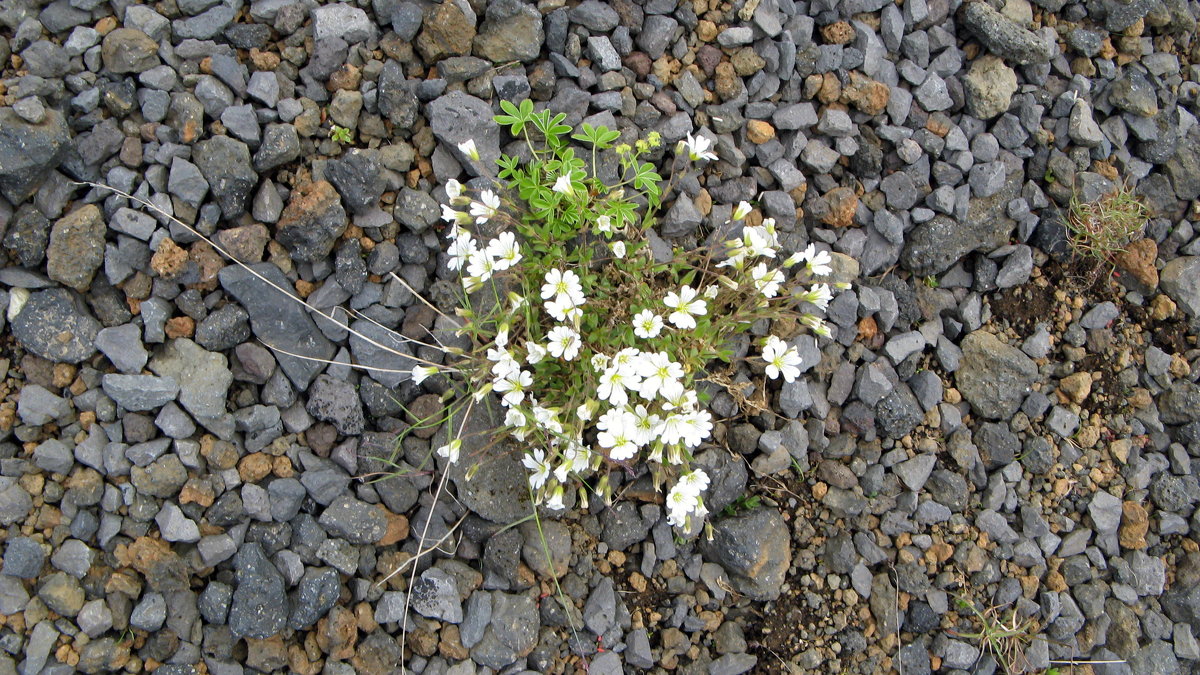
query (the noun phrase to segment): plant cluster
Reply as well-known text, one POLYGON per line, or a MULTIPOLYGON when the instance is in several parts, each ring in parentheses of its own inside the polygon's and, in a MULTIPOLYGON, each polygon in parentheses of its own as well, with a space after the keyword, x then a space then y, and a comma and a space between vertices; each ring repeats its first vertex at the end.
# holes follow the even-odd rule
MULTIPOLYGON (((458 273, 462 285, 461 330, 472 342, 451 367, 464 376, 476 401, 496 393, 505 409, 504 430, 523 447, 523 464, 536 502, 561 510, 574 487, 585 504, 590 492, 609 502, 613 496, 610 474, 616 467, 631 474, 647 462, 657 487, 674 480, 666 498, 669 522, 687 531, 707 515, 702 496, 710 478, 691 464, 693 453, 711 434, 714 422, 697 387, 714 365, 735 360, 734 338, 757 321, 793 317, 819 335, 830 332, 816 312, 826 308, 834 293, 829 284, 814 282, 831 271, 831 255, 812 246, 784 258, 773 220, 753 218, 749 203, 739 203, 726 227, 731 237, 718 245, 656 258, 646 237, 667 186, 650 158, 663 143, 657 132, 627 145, 616 131, 584 124, 575 134, 562 115, 504 101, 496 121, 523 142, 522 157, 502 154, 495 179, 479 178, 474 189, 449 180, 441 216, 449 223, 447 265, 458 273), (617 180, 602 181, 598 168, 603 160, 615 162, 617 180)), ((760 340, 758 360, 767 376, 792 381, 799 375, 802 361, 796 348, 775 334, 760 340)), ((675 148, 676 167, 717 158, 708 139, 690 135, 675 148)), ((459 461, 463 439, 454 437, 436 451, 451 462, 459 461)), ((477 166, 481 160, 472 140, 458 147, 477 166)), ((418 381, 437 371, 429 366, 413 370, 418 381)))
POLYGON ((1077 253, 1114 265, 1116 256, 1124 251, 1129 244, 1141 237, 1150 215, 1150 210, 1128 185, 1122 184, 1096 201, 1085 203, 1076 192, 1069 203, 1066 221, 1070 244, 1077 253))

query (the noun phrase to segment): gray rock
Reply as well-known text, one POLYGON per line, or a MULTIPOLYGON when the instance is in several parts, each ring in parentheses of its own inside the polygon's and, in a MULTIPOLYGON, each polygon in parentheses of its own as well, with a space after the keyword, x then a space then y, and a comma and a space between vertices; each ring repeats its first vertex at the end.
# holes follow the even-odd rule
POLYGON ((693 232, 703 220, 703 216, 695 206, 691 199, 685 196, 681 196, 668 211, 661 222, 661 235, 668 238, 681 236, 693 232))
POLYGON ((1019 65, 1048 63, 1058 52, 1040 36, 1022 27, 984 2, 970 2, 965 4, 961 15, 964 26, 972 32, 989 51, 1006 60, 1019 65))
POLYGON ((1181 256, 1170 261, 1165 265, 1160 274, 1160 284, 1164 291, 1181 308, 1193 318, 1200 317, 1200 256, 1181 256))
POLYGON ((131 482, 137 491, 145 495, 162 498, 170 498, 176 495, 188 479, 187 471, 178 456, 174 454, 169 454, 162 457, 145 467, 133 466, 130 470, 131 482))
POLYGON ((1073 107, 1069 119, 1068 132, 1071 139, 1081 146, 1091 148, 1099 146, 1107 139, 1094 118, 1091 104, 1084 99, 1078 98, 1073 107))
POLYGON ((604 635, 612 626, 616 618, 617 609, 616 604, 616 596, 612 581, 605 576, 591 592, 583 610, 583 617, 588 629, 598 636, 604 635))
POLYGON ((143 32, 134 28, 124 27, 109 32, 103 40, 101 54, 105 69, 115 73, 139 73, 159 65, 158 50, 160 44, 143 32))
MULTIPOLYGON (((504 415, 490 399, 485 405, 476 405, 458 430, 462 443, 459 458, 475 458, 486 463, 487 470, 478 472, 468 480, 466 474, 473 461, 460 461, 448 466, 450 477, 463 504, 474 513, 494 523, 507 524, 527 516, 533 507, 529 497, 527 474, 518 458, 519 453, 505 443, 495 443, 489 432, 503 422, 504 415)), ((430 442, 436 448, 448 442, 446 424, 430 442)))
POLYGON ((708 671, 709 675, 740 675, 743 673, 750 672, 757 664, 757 657, 753 655, 744 653, 727 654, 716 659, 709 665, 708 671))
POLYGON ((166 502, 155 518, 163 539, 170 542, 178 542, 193 543, 200 541, 200 533, 198 525, 186 516, 177 505, 171 502, 166 502))
POLYGON ((144 411, 156 409, 175 399, 180 390, 178 381, 171 377, 159 377, 147 375, 131 375, 105 374, 102 379, 102 386, 105 393, 124 409, 130 411, 144 411))
POLYGON ((278 221, 276 239, 286 247, 294 260, 300 262, 314 262, 328 256, 333 249, 336 239, 342 235, 348 223, 337 192, 330 182, 318 181, 301 187, 292 192, 289 201, 278 221))
POLYGON ((224 439, 232 434, 232 418, 225 409, 225 398, 233 378, 225 357, 219 353, 207 351, 188 338, 178 338, 171 341, 150 361, 149 369, 161 377, 170 378, 180 384, 179 403, 198 422, 224 439))
POLYGON ((314 8, 311 13, 314 39, 319 40, 339 38, 352 45, 365 41, 376 33, 376 27, 364 10, 345 3, 335 3, 314 8))
POLYGON ((1140 72, 1135 69, 1127 69, 1122 77, 1112 82, 1107 89, 1109 102, 1120 109, 1141 117, 1151 117, 1159 113, 1158 100, 1155 86, 1140 72))
POLYGON ((19 205, 33 195, 46 178, 66 157, 71 148, 72 137, 62 114, 53 109, 47 110, 41 123, 34 124, 20 118, 18 114, 10 108, 0 108, 0 192, 12 205, 19 205))
POLYGON ((1019 89, 1016 73, 998 57, 988 54, 976 58, 963 80, 963 90, 967 109, 973 116, 986 120, 991 119, 1007 111, 1011 103, 1012 96, 1019 89))
POLYGON ((999 543, 1014 543, 1021 538, 1008 523, 1004 516, 991 509, 986 509, 978 514, 976 518, 976 525, 981 531, 986 532, 991 539, 999 543))
POLYGON ((310 389, 306 409, 314 418, 332 423, 343 435, 357 435, 363 432, 365 424, 361 401, 353 385, 347 382, 337 380, 327 375, 322 374, 317 377, 310 389))
MULTIPOLYGON (((236 266, 225 266, 218 275, 223 288, 237 299, 248 312, 254 335, 266 345, 314 359, 331 359, 336 349, 320 331, 293 294, 290 299, 279 297, 283 293, 292 293, 290 284, 276 265, 268 263, 250 266, 252 271, 236 266)), ((277 357, 280 367, 300 390, 306 389, 314 377, 326 366, 322 363, 278 352, 277 357)))
POLYGON ((28 642, 24 646, 24 658, 22 673, 41 673, 46 664, 59 636, 59 632, 54 627, 53 623, 47 619, 36 624, 30 632, 28 642))
POLYGON ((249 148, 242 142, 226 136, 215 136, 209 139, 196 144, 193 154, 194 161, 204 176, 219 205, 225 218, 234 219, 246 212, 246 208, 249 196, 259 180, 251 164, 249 148))
POLYGON ((46 555, 41 545, 29 537, 19 536, 8 539, 6 544, 3 562, 2 574, 14 577, 29 579, 37 578, 44 564, 46 555))
POLYGON ((474 40, 473 49, 476 54, 495 63, 506 63, 514 61, 527 62, 535 60, 541 51, 544 35, 541 15, 535 7, 518 0, 497 0, 486 4, 485 18, 474 40))
POLYGON ((69 473, 74 464, 74 455, 71 449, 59 440, 51 438, 41 443, 34 449, 33 456, 35 465, 44 471, 51 473, 65 474, 69 473))
POLYGON ((330 568, 308 568, 291 597, 291 612, 287 623, 293 630, 304 630, 316 624, 339 600, 342 588, 341 581, 337 570, 330 568))
POLYGON ((424 616, 457 624, 463 620, 462 603, 454 577, 439 568, 430 568, 420 575, 410 590, 411 608, 424 616))
POLYGON ((95 353, 94 340, 100 329, 100 324, 89 313, 79 298, 66 289, 52 288, 32 293, 16 317, 11 319, 12 333, 22 345, 39 356, 55 362, 79 363, 95 353))
POLYGON ((355 213, 363 213, 378 207, 380 197, 386 186, 381 170, 377 152, 353 149, 349 151, 341 158, 327 163, 325 170, 327 178, 337 189, 346 206, 355 213))
POLYGON ((141 340, 141 330, 135 323, 101 329, 95 338, 95 345, 122 373, 137 374, 146 365, 149 355, 141 340))
POLYGON ((193 207, 199 208, 209 188, 209 184, 201 171, 194 163, 175 156, 172 161, 168 181, 168 191, 193 207))
POLYGON ((908 488, 914 492, 920 492, 929 478, 936 462, 936 455, 924 453, 893 466, 893 470, 908 488))
POLYGON ((155 220, 147 214, 127 207, 122 207, 116 211, 108 222, 108 226, 115 231, 135 237, 147 242, 157 227, 155 220))
POLYGON ((957 387, 976 413, 988 419, 1009 419, 1019 408, 1024 398, 1038 378, 1037 365, 1018 349, 1000 342, 994 335, 977 330, 962 341, 963 358, 955 376, 957 387))
POLYGON ((130 625, 140 630, 151 631, 156 631, 162 628, 167 618, 167 604, 165 596, 161 593, 151 592, 145 594, 133 611, 130 617, 130 625))
POLYGON ((901 257, 902 264, 920 277, 939 273, 948 269, 964 255, 972 250, 989 251, 1008 243, 1011 232, 1017 223, 1007 216, 1007 205, 1018 195, 1023 177, 1021 171, 1011 171, 1002 190, 989 197, 972 199, 965 218, 961 223, 944 216, 938 216, 914 228, 908 235, 908 240, 901 257))
MULTIPOLYGON (((358 500, 348 495, 342 495, 327 507, 320 517, 319 522, 331 536, 339 537, 356 544, 374 544, 386 534, 387 522, 381 510, 375 506, 358 500)), ((317 391, 315 385, 313 391, 317 391)))
MULTIPOLYGON (((268 124, 264 130, 262 140, 253 158, 253 168, 260 172, 265 172, 296 160, 300 156, 301 150, 299 137, 293 124, 268 124)), ((264 73, 255 73, 259 75, 264 73)))
POLYGON ((12 478, 0 476, 0 525, 6 526, 22 520, 29 514, 33 507, 32 497, 12 478))
POLYGON ((569 11, 569 17, 571 21, 582 26, 595 33, 606 33, 616 28, 620 20, 618 13, 607 3, 596 0, 586 0, 569 11))
POLYGON ((481 640, 471 650, 471 658, 477 663, 498 670, 514 662, 531 651, 536 643, 539 624, 537 607, 532 597, 526 594, 512 595, 497 592, 492 594, 492 604, 491 621, 481 640))
POLYGON ((84 604, 76 619, 76 623, 85 634, 95 639, 113 627, 113 618, 112 613, 103 599, 94 599, 84 604))
POLYGON ((0 574, 0 612, 9 615, 24 611, 29 602, 30 597, 22 582, 17 578, 0 574))
POLYGON ((482 100, 460 91, 454 91, 430 102, 427 106, 426 117, 435 136, 471 175, 479 175, 488 167, 493 167, 500 156, 499 137, 499 127, 492 122, 492 108, 482 100), (474 161, 458 150, 457 145, 469 139, 474 139, 480 158, 479 162, 474 161))
POLYGON ((26 386, 21 390, 17 411, 22 421, 26 424, 40 426, 58 419, 64 419, 71 413, 72 408, 68 400, 54 394, 37 384, 31 384, 26 386))
POLYGON ((765 508, 753 510, 745 514, 716 520, 713 524, 713 538, 700 540, 700 547, 705 559, 720 565, 726 570, 736 591, 757 600, 770 600, 778 597, 791 561, 790 539, 786 525, 775 510, 765 508))
POLYGON ((87 291, 96 272, 104 261, 106 227, 99 209, 94 205, 89 204, 75 210, 56 221, 51 230, 49 244, 46 251, 47 275, 52 279, 81 292, 87 291))
POLYGON ((229 613, 229 627, 235 637, 269 638, 283 630, 288 618, 288 601, 282 576, 265 555, 260 544, 256 542, 246 542, 235 558, 235 566, 237 573, 237 585, 234 591, 229 613))
POLYGON ((953 100, 950 95, 944 80, 934 72, 930 71, 924 82, 913 92, 916 99, 924 109, 930 112, 945 110, 953 106, 953 100))

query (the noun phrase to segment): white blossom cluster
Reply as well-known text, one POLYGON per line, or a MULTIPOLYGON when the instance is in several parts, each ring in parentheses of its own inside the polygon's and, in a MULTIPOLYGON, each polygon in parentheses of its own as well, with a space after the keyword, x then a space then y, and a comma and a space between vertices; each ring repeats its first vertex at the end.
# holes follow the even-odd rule
MULTIPOLYGON (((684 365, 659 346, 672 331, 694 331, 700 321, 709 321, 710 306, 727 289, 755 299, 761 308, 779 297, 789 271, 801 264, 810 279, 831 274, 832 257, 812 245, 777 264, 779 241, 773 219, 766 219, 759 225, 743 225, 741 237, 725 242, 724 256, 706 284, 683 284, 644 306, 630 308, 632 334, 642 343, 607 354, 601 346, 588 345, 581 329, 589 301, 581 276, 571 269, 553 268, 541 273, 539 283, 528 284, 529 298, 509 293, 512 312, 532 313, 529 330, 516 331, 510 339, 510 323, 501 320, 495 337, 486 350, 487 379, 476 396, 496 392, 506 410, 504 424, 512 437, 530 446, 521 459, 537 501, 552 509, 562 509, 569 480, 590 478, 605 462, 628 466, 643 460, 683 471, 667 495, 668 522, 687 528, 691 517, 702 518, 708 513, 701 498, 710 481, 702 469, 688 471, 692 451, 712 434, 713 416, 701 405, 684 365), (538 393, 561 391, 563 374, 579 368, 591 368, 590 389, 569 402, 549 401, 538 393)), ((465 195, 462 184, 452 180, 445 185, 450 204, 442 206, 442 216, 449 224, 448 267, 459 272, 466 292, 476 291, 500 272, 516 268, 524 257, 520 243, 512 232, 503 232, 485 243, 475 240, 467 227, 484 224, 501 212, 501 198, 491 190, 481 190, 476 198, 465 195)), ((798 350, 773 334, 760 343, 760 354, 768 377, 792 382, 799 376, 803 362, 798 350)), ((792 291, 791 298, 825 310, 833 296, 828 283, 813 283, 806 292, 792 291)), ((691 159, 717 159, 707 138, 689 136, 679 147, 691 159)), ((608 237, 622 231, 605 215, 599 215, 594 223, 596 231, 608 237)), ((820 336, 830 334, 820 317, 804 313, 800 320, 820 336)), ((436 451, 453 463, 458 460, 462 442, 454 439, 436 451)), ((571 175, 557 178, 551 190, 568 196, 576 192, 571 175)), ((625 240, 608 243, 615 258, 624 259, 628 251, 625 240)), ((744 201, 733 212, 734 221, 744 220, 752 208, 744 201)), ((607 498, 610 492, 605 475, 594 490, 607 498)), ((472 143, 458 148, 473 159, 478 157, 472 143)))

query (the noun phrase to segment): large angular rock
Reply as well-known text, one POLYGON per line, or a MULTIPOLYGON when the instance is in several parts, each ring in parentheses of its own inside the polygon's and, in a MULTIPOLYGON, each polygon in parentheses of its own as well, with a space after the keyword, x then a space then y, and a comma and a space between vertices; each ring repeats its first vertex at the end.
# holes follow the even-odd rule
POLYGON ((345 231, 348 221, 337 192, 332 184, 326 181, 318 181, 300 187, 293 191, 278 221, 276 239, 287 248, 293 259, 298 262, 312 262, 328 256, 333 249, 336 240, 345 231))
POLYGON ((18 205, 31 197, 45 179, 65 158, 71 146, 71 134, 62 114, 52 109, 46 109, 44 118, 39 124, 32 124, 20 118, 11 107, 0 108, 0 192, 11 204, 18 205))
POLYGON ((1160 274, 1160 284, 1165 293, 1192 317, 1200 317, 1200 256, 1183 256, 1172 260, 1163 268, 1160 274))
POLYGON ((11 322, 12 332, 19 342, 27 349, 44 358, 55 362, 78 363, 91 357, 96 351, 94 341, 102 325, 91 315, 80 298, 67 289, 53 288, 33 293, 11 322))
POLYGON ((499 138, 499 128, 492 120, 492 110, 489 104, 475 97, 460 91, 454 91, 430 102, 427 106, 426 115, 433 133, 472 175, 480 175, 481 169, 494 167, 500 155, 499 138), (458 144, 468 140, 474 140, 480 157, 477 163, 457 149, 458 144))
POLYGON ((964 256, 973 251, 991 251, 1007 243, 1017 223, 1007 216, 1007 204, 1018 196, 1023 179, 1023 172, 1010 167, 1003 186, 994 194, 987 198, 972 198, 965 220, 959 222, 949 216, 939 215, 913 229, 907 236, 906 244, 901 256, 901 264, 919 277, 940 273, 948 269, 964 256))
POLYGON ((1052 44, 1047 43, 1042 37, 1020 26, 1015 22, 986 3, 977 0, 966 3, 961 14, 963 23, 980 41, 989 51, 1017 65, 1029 65, 1049 62, 1057 53, 1052 44))
POLYGON ((974 116, 984 120, 991 119, 1007 111, 1013 95, 1018 90, 1018 83, 1015 71, 1004 63, 999 57, 990 54, 986 54, 976 58, 963 81, 964 95, 968 112, 974 116))
POLYGON ((233 379, 226 357, 219 353, 207 351, 188 338, 178 338, 169 342, 163 350, 150 361, 149 367, 155 374, 172 379, 180 385, 179 402, 195 419, 211 431, 224 439, 232 438, 234 423, 231 414, 226 411, 225 398, 233 379))
POLYGON ((474 53, 495 63, 506 63, 514 61, 529 62, 537 58, 544 40, 541 15, 533 5, 517 0, 495 0, 488 3, 483 24, 474 41, 474 53))
POLYGON ((361 150, 355 149, 347 152, 342 158, 331 161, 326 165, 325 172, 331 183, 336 187, 347 207, 357 214, 376 209, 379 204, 379 200, 386 186, 377 152, 372 150, 361 150))
POLYGON ((424 17, 423 28, 416 40, 416 48, 426 63, 432 63, 451 56, 462 56, 470 53, 476 30, 473 20, 474 16, 468 18, 455 2, 443 2, 431 6, 424 17))
POLYGON ((330 422, 344 435, 356 435, 362 433, 365 423, 361 400, 352 384, 323 374, 318 376, 310 390, 306 410, 318 420, 330 422))
POLYGON ((222 269, 218 275, 222 287, 236 299, 248 312, 252 329, 256 337, 268 348, 276 347, 304 358, 276 352, 276 357, 285 374, 301 390, 307 389, 309 383, 326 367, 320 360, 331 359, 336 351, 334 346, 321 332, 300 301, 293 293, 287 279, 276 265, 261 262, 248 269, 231 265, 222 269))
POLYGON ((210 189, 215 196, 225 218, 230 219, 236 218, 246 212, 246 205, 251 193, 258 182, 258 177, 252 166, 249 148, 242 142, 227 136, 216 136, 196 144, 193 153, 193 159, 207 181, 210 189))
POLYGON ((230 630, 236 638, 251 638, 264 639, 276 635, 284 629, 288 618, 288 598, 283 577, 275 566, 267 558, 260 543, 248 542, 243 545, 234 561, 237 574, 237 586, 234 591, 228 619, 230 630))
POLYGON ((975 413, 987 419, 1008 420, 1015 414, 1038 377, 1037 365, 1017 348, 1003 343, 993 334, 980 330, 969 334, 961 343, 963 354, 959 368, 955 373, 956 385, 975 413))
POLYGON ((713 522, 713 535, 711 540, 701 536, 700 547, 705 559, 720 565, 725 569, 735 590, 755 600, 774 600, 780 595, 785 576, 791 562, 790 532, 779 513, 771 508, 759 508, 738 516, 722 518, 713 522))
MULTIPOLYGON (((452 425, 462 442, 459 460, 448 467, 449 475, 463 504, 474 513, 495 523, 508 524, 528 516, 533 507, 527 485, 527 473, 518 460, 520 453, 509 444, 495 441, 494 433, 502 423, 504 415, 495 401, 488 399, 483 403, 473 406, 471 413, 465 420, 460 417, 452 425), (467 473, 476 463, 481 465, 471 478, 467 479, 467 473)), ((447 425, 443 425, 431 443, 436 449, 449 441, 447 425)), ((445 460, 438 457, 439 464, 444 465, 445 460)))
POLYGON ((114 73, 141 73, 160 64, 157 53, 160 44, 145 33, 134 28, 117 28, 106 35, 101 45, 101 54, 105 69, 114 73))
POLYGON ((49 245, 47 249, 47 273, 50 278, 83 293, 88 289, 95 273, 104 262, 106 226, 97 205, 89 204, 70 213, 56 221, 51 231, 49 245))

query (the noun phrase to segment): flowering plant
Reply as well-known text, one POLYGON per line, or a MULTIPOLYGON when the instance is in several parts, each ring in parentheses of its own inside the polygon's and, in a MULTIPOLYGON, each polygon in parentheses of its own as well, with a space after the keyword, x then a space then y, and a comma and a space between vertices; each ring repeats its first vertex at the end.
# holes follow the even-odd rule
MULTIPOLYGON (((526 447, 522 460, 536 502, 561 510, 572 488, 585 504, 590 492, 609 502, 613 495, 612 470, 620 467, 631 475, 647 464, 657 487, 674 480, 666 499, 669 522, 687 531, 707 514, 702 495, 710 478, 691 464, 693 453, 712 433, 714 420, 696 387, 715 363, 733 361, 732 339, 758 321, 792 316, 821 336, 829 333, 816 311, 826 309, 833 292, 827 283, 810 283, 830 272, 831 255, 812 246, 784 258, 773 220, 759 218, 748 203, 738 204, 724 230, 731 237, 713 246, 655 255, 648 237, 666 185, 651 157, 663 143, 658 133, 620 145, 620 132, 584 124, 575 134, 561 113, 537 112, 528 99, 517 105, 504 100, 495 120, 521 141, 521 154, 501 155, 495 177, 483 176, 469 187, 449 180, 441 216, 449 223, 447 266, 458 273, 462 288, 461 332, 472 340, 453 367, 467 378, 476 401, 495 393, 505 409, 504 431, 526 447), (615 163, 615 181, 601 179, 603 161, 615 163)), ((767 377, 794 381, 803 361, 796 348, 773 334, 761 341, 760 357, 767 377)), ((706 137, 689 135, 675 150, 675 167, 718 159, 706 137)), ((451 462, 460 460, 461 439, 452 439, 436 451, 451 462)), ((477 166, 481 160, 472 140, 458 147, 477 166)), ((423 379, 436 370, 426 367, 413 375, 423 379)))

